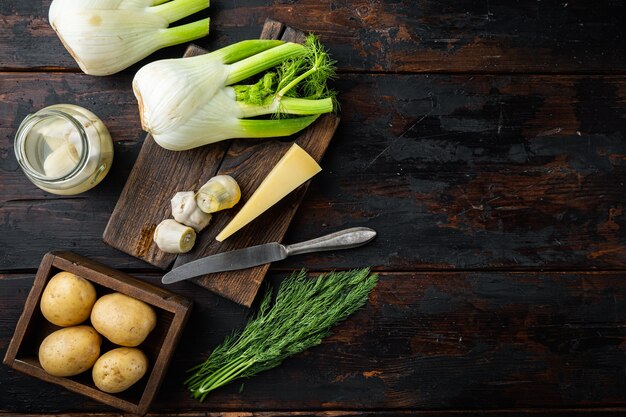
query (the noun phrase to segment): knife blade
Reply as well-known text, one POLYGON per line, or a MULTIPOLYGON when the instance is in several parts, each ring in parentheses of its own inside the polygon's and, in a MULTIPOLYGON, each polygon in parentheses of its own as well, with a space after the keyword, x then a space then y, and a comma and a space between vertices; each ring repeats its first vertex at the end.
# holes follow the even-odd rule
POLYGON ((364 227, 355 227, 310 240, 290 245, 285 245, 275 242, 250 247, 208 256, 188 263, 174 269, 164 275, 161 283, 169 284, 207 274, 248 268, 285 259, 289 256, 320 251, 338 250, 359 247, 374 239, 376 232, 372 229, 364 227))

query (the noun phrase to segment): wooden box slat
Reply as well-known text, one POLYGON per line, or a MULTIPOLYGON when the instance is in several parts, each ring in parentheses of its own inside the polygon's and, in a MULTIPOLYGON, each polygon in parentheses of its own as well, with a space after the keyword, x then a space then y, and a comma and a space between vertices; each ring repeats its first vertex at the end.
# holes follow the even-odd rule
MULTIPOLYGON (((151 404, 156 396, 190 313, 192 303, 185 298, 78 255, 68 252, 52 252, 45 255, 42 260, 4 359, 4 364, 15 370, 45 381, 59 385, 67 389, 128 412, 143 415, 147 413, 151 404), (110 292, 120 292, 151 305, 157 314, 157 325, 144 342, 138 346, 149 358, 149 369, 145 376, 138 382, 127 390, 117 394, 110 394, 99 390, 92 381, 90 370, 72 377, 63 378, 51 375, 44 371, 39 362, 37 354, 39 345, 47 335, 61 328, 48 322, 41 313, 39 306, 41 296, 50 278, 59 271, 68 271, 80 276, 93 283, 99 297, 110 292)), ((101 355, 117 346, 102 337, 101 355)))
MULTIPOLYGON (((305 194, 308 182, 253 222, 222 243, 215 241, 215 237, 254 191, 271 168, 294 142, 293 138, 261 140, 247 140, 239 139, 221 142, 182 152, 174 152, 163 149, 148 135, 102 237, 106 243, 118 249, 163 269, 168 268, 173 262, 175 266, 209 255, 263 243, 282 240, 305 194), (171 216, 170 200, 177 191, 196 190, 211 177, 218 174, 230 174, 238 181, 242 189, 242 200, 235 208, 215 214, 211 224, 198 235, 195 247, 191 252, 179 256, 163 253, 152 240, 153 231, 158 223, 171 216)), ((247 307, 252 304, 270 264, 266 264, 259 267, 204 276, 193 280, 197 284, 247 307)), ((294 141, 320 162, 339 123, 338 116, 329 114, 321 117, 311 126, 297 136, 294 141)), ((299 42, 304 41, 305 33, 268 19, 263 28, 260 38, 299 42)), ((192 45, 188 49, 184 56, 194 56, 207 52, 192 45)))

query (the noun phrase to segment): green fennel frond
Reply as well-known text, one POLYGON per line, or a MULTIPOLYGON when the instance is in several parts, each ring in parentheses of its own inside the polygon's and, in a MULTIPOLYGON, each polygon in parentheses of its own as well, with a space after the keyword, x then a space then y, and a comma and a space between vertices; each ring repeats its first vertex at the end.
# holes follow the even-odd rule
POLYGON ((221 345, 214 349, 206 361, 190 369, 191 375, 185 382, 193 397, 202 401, 208 393, 237 379, 249 377, 277 366, 286 358, 320 344, 329 333, 332 327, 352 314, 366 303, 370 293, 377 284, 378 276, 370 273, 368 268, 348 271, 325 273, 314 279, 308 278, 304 270, 293 274, 280 285, 274 302, 272 304, 271 289, 266 292, 256 314, 248 323, 245 328, 227 337, 221 345))
POLYGON ((307 52, 302 56, 285 61, 279 66, 277 71, 278 75, 277 97, 295 97, 308 99, 312 100, 326 98, 333 98, 337 95, 328 86, 328 81, 334 78, 336 73, 335 65, 337 61, 332 60, 328 52, 314 34, 309 34, 306 39, 304 44, 307 52))
POLYGON ((278 66, 276 70, 267 72, 254 84, 233 85, 237 101, 253 105, 269 105, 274 99, 279 103, 275 116, 280 118, 291 115, 280 102, 283 97, 297 98, 307 100, 317 100, 329 98, 333 101, 333 108, 337 110, 336 92, 329 88, 328 81, 335 77, 335 61, 331 59, 327 51, 315 35, 309 34, 304 42, 305 53, 287 60, 278 66))
POLYGON ((277 80, 278 77, 276 72, 268 72, 254 84, 250 85, 237 85, 233 86, 236 96, 236 100, 250 104, 259 105, 266 105, 272 100, 276 92, 277 80))

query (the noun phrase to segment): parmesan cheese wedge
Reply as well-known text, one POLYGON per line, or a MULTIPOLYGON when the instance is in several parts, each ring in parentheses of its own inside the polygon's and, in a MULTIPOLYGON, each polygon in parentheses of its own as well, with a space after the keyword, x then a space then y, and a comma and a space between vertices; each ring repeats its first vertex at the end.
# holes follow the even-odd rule
POLYGON ((271 171, 236 215, 216 237, 216 240, 221 242, 242 228, 308 180, 321 171, 321 167, 309 154, 295 143, 290 148, 271 171))

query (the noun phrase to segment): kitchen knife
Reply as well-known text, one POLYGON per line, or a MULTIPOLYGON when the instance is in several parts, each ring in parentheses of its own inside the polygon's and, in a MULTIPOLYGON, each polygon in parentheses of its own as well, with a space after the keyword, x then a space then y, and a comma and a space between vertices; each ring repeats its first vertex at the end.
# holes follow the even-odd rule
POLYGON ((163 276, 162 283, 168 284, 211 273, 243 269, 284 259, 289 256, 313 252, 346 249, 362 246, 375 238, 376 232, 372 229, 364 227, 356 227, 337 232, 311 240, 290 245, 284 245, 275 242, 222 253, 210 256, 190 262, 174 269, 163 276))

